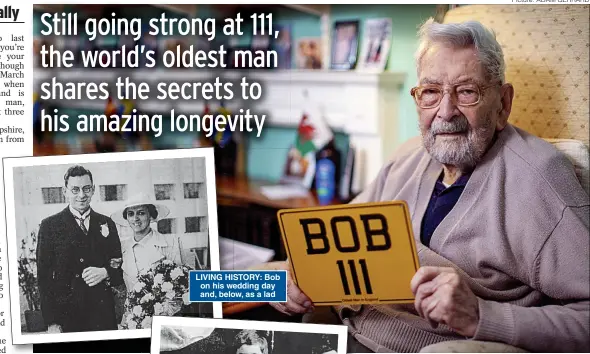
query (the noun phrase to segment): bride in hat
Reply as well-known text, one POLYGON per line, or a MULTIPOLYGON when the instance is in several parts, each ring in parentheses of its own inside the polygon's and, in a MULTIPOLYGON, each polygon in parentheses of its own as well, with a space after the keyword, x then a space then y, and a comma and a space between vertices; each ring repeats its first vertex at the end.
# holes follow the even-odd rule
POLYGON ((170 211, 166 206, 153 200, 147 195, 143 193, 130 198, 123 208, 110 215, 113 221, 122 226, 131 228, 133 236, 122 240, 122 266, 125 284, 128 290, 133 289, 139 274, 149 269, 155 264, 164 260, 169 260, 179 265, 185 264, 182 260, 180 239, 174 235, 163 235, 150 225, 169 215, 170 211))

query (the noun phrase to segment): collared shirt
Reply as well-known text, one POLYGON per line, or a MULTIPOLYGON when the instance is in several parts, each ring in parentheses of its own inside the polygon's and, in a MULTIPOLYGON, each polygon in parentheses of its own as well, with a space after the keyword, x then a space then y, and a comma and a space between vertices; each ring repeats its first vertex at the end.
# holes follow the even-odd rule
POLYGON ((446 186, 443 182, 443 175, 442 172, 436 183, 433 192, 424 216, 421 227, 421 242, 427 247, 430 245, 431 237, 438 226, 455 205, 462 193, 469 179, 470 174, 465 174, 460 177, 450 186, 446 186))
POLYGON ((90 214, 91 208, 89 208, 83 213, 85 214, 80 214, 80 212, 75 209, 70 205, 69 208, 70 212, 73 214, 76 219, 76 221, 80 226, 80 219, 84 220, 84 225, 86 228, 86 230, 89 230, 90 220, 90 214))
POLYGON ((183 264, 180 243, 176 235, 164 235, 152 229, 150 233, 137 242, 133 236, 122 242, 123 263, 122 266, 124 274, 124 279, 128 290, 131 290, 137 280, 138 275, 148 270, 157 263, 165 259, 170 260, 179 265, 183 264))

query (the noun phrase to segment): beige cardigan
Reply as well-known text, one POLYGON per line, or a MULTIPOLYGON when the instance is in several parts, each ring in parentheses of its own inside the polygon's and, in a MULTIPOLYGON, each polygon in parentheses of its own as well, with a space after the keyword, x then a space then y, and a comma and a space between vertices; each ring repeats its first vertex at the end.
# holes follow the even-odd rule
MULTIPOLYGON (((431 159, 417 139, 401 147, 395 156, 380 172, 377 178, 354 202, 405 200, 409 206, 421 265, 451 266, 459 269, 479 299, 480 320, 474 340, 502 342, 531 351, 590 351, 590 306, 589 199, 576 178, 572 164, 548 143, 509 124, 499 135, 496 142, 475 170, 457 204, 434 232, 429 249, 420 244, 420 225, 436 180, 443 167, 431 159)), ((413 305, 388 305, 384 306, 344 306, 336 308, 356 339, 376 352, 416 352, 427 345, 446 340, 465 339, 444 326, 434 329, 424 320, 416 315, 413 305)))

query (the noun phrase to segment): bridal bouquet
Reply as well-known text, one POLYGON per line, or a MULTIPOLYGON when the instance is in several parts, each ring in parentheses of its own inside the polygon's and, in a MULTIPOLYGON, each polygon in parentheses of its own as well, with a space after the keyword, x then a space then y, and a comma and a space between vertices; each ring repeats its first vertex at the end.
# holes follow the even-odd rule
POLYGON ((147 329, 151 328, 152 316, 172 316, 180 310, 183 304, 187 305, 190 304, 188 291, 189 273, 189 267, 178 265, 169 260, 164 260, 154 266, 146 272, 139 275, 136 283, 133 289, 128 289, 127 300, 125 306, 125 314, 122 322, 122 327, 126 329, 147 329))

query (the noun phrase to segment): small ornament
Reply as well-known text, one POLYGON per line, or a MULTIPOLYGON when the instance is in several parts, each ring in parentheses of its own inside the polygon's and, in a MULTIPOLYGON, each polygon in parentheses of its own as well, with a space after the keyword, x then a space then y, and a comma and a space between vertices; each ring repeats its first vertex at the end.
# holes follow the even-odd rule
POLYGON ((109 233, 109 229, 107 224, 106 223, 101 225, 101 233, 104 237, 108 237, 109 233))
POLYGON ((116 269, 120 268, 122 264, 122 258, 114 258, 110 260, 110 267, 116 269))

